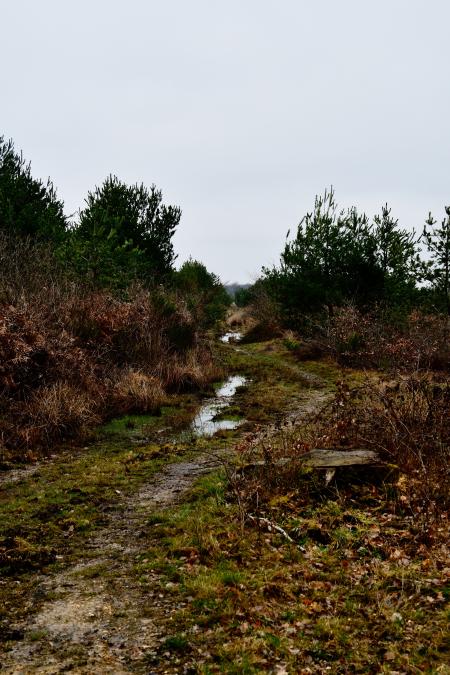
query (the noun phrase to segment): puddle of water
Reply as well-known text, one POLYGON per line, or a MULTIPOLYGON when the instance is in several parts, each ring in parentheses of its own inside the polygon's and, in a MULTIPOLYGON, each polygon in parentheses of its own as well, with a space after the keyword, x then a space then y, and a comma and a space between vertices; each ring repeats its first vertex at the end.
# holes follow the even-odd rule
MULTIPOLYGON (((247 379, 243 376, 236 375, 234 376, 230 376, 224 384, 216 391, 216 395, 217 399, 225 398, 230 398, 234 396, 236 392, 237 388, 246 385, 247 379)), ((229 403, 227 401, 227 406, 229 403)))
POLYGON ((225 343, 233 342, 237 342, 241 340, 242 336, 242 333, 238 332, 228 332, 221 336, 220 340, 225 343))
MULTIPOLYGON (((214 419, 229 406, 232 398, 235 394, 238 387, 245 385, 247 381, 246 377, 235 375, 228 378, 217 390, 214 397, 206 400, 189 427, 177 435, 180 440, 192 438, 192 435, 199 436, 211 436, 219 430, 231 430, 237 428, 245 420, 219 419, 214 419)), ((115 419, 103 427, 106 432, 127 438, 132 444, 141 445, 145 442, 150 442, 150 439, 145 432, 146 428, 151 428, 155 418, 149 415, 133 415, 115 419), (127 429, 127 422, 138 428, 127 429)), ((5 471, 0 471, 0 487, 29 478, 54 459, 63 455, 61 453, 52 455, 36 464, 22 468, 5 471)), ((164 427, 155 431, 160 435, 171 431, 171 427, 164 427)), ((240 335, 237 333, 230 333, 230 335, 240 335)), ((82 450, 88 450, 87 446, 82 450)))
POLYGON ((230 404, 231 399, 235 395, 237 388, 246 384, 246 378, 241 376, 231 376, 216 392, 215 398, 209 400, 203 405, 193 421, 191 427, 191 431, 197 436, 211 436, 219 430, 229 430, 237 428, 242 422, 242 420, 231 420, 223 419, 219 420, 215 419, 218 415, 224 411, 230 404))

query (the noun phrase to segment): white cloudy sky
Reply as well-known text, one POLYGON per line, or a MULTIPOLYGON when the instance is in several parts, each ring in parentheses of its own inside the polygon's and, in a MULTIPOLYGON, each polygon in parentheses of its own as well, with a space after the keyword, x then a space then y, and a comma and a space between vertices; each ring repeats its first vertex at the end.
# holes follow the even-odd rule
POLYGON ((276 262, 288 228, 293 228, 313 202, 314 195, 333 183, 341 206, 355 205, 372 215, 387 200, 404 226, 420 229, 430 208, 439 217, 450 198, 450 2, 444 0, 92 0, 0 0, 0 135, 11 137, 32 163, 34 175, 52 178, 69 214, 81 206, 88 190, 113 172, 127 182, 157 183, 167 202, 181 205, 184 214, 175 242, 180 262, 192 254, 225 280, 251 281, 262 266, 276 262))

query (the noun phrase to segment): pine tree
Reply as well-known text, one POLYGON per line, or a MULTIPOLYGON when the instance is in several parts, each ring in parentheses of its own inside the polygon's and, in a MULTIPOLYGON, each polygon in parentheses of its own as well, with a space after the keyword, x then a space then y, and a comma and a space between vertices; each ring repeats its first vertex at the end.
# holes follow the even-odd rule
POLYGON ((85 209, 81 211, 78 225, 74 235, 85 252, 83 258, 94 280, 101 280, 102 276, 111 281, 111 274, 124 274, 129 276, 130 271, 147 280, 160 280, 172 271, 176 257, 174 251, 172 239, 181 217, 181 210, 177 207, 163 205, 162 194, 153 184, 149 190, 143 184, 127 185, 114 176, 109 176, 102 185, 88 194, 85 209), (104 261, 108 262, 108 270, 100 268, 104 261))
POLYGON ((440 226, 436 227, 437 222, 430 213, 428 218, 424 227, 423 236, 427 249, 430 255, 430 260, 425 263, 425 277, 432 285, 436 293, 438 300, 443 306, 450 317, 450 206, 446 206, 445 209, 446 216, 442 221, 440 226))
POLYGON ((0 229, 11 234, 43 241, 48 240, 59 241, 64 238, 67 224, 63 211, 63 203, 57 198, 55 189, 50 179, 45 183, 38 179, 33 178, 31 174, 31 165, 24 160, 23 156, 15 151, 13 141, 6 141, 0 135, 0 229))
POLYGON ((398 219, 392 218, 391 211, 386 203, 382 208, 382 214, 375 216, 373 234, 377 248, 377 259, 382 271, 384 282, 383 299, 390 304, 400 304, 412 290, 415 286, 418 264, 417 244, 415 234, 399 228, 398 219))

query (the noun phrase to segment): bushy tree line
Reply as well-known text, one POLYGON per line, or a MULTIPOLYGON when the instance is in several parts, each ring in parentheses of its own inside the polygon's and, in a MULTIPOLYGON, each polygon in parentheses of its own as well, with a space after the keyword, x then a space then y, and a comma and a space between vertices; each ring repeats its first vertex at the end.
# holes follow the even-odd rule
POLYGON ((316 199, 313 210, 302 219, 293 238, 287 241, 278 266, 264 269, 253 293, 264 291, 278 304, 284 324, 294 327, 300 326, 305 316, 324 311, 332 314, 335 307, 351 304, 363 310, 377 307, 397 311, 409 310, 413 307, 426 304, 438 311, 450 311, 450 206, 446 210, 447 216, 437 228, 431 214, 420 237, 400 227, 386 204, 371 223, 365 214, 359 213, 355 207, 345 210, 338 209, 332 189, 316 199), (420 257, 421 245, 426 249, 425 260, 420 257))
POLYGON ((215 361, 206 331, 223 317, 230 300, 218 278, 200 262, 189 260, 176 271, 173 238, 182 213, 178 207, 165 204, 161 192, 154 186, 128 185, 112 175, 87 195, 86 204, 72 223, 67 217, 51 181, 44 182, 33 178, 30 166, 14 149, 13 142, 0 139, 0 464, 36 457, 39 452, 69 438, 80 439, 103 420, 129 413, 156 413, 172 392, 203 388, 223 375, 215 361))
POLYGON ((0 137, 0 233, 38 245, 46 244, 54 256, 55 264, 93 288, 122 291, 136 281, 149 288, 161 285, 188 296, 188 302, 199 316, 201 307, 205 310, 202 316, 203 323, 210 325, 222 316, 229 303, 227 295, 219 279, 198 262, 190 260, 177 272, 174 267, 176 257, 173 244, 173 237, 180 222, 181 210, 178 206, 165 205, 161 191, 153 185, 149 188, 142 184, 128 185, 111 174, 101 186, 88 193, 84 207, 74 222, 69 222, 63 212, 63 203, 58 197, 51 181, 44 182, 32 176, 30 166, 14 148, 13 142, 0 137))

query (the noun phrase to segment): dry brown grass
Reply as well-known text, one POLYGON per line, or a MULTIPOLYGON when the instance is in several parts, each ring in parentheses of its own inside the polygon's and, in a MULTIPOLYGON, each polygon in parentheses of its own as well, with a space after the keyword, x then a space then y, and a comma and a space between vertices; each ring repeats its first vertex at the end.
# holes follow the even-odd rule
POLYGON ((20 430, 20 434, 27 445, 35 439, 53 441, 76 436, 100 421, 95 409, 101 407, 98 402, 94 402, 89 394, 64 381, 59 381, 41 388, 33 394, 27 406, 27 418, 25 426, 20 430))
POLYGON ((244 326, 245 333, 242 341, 247 343, 254 342, 259 342, 278 337, 282 334, 281 323, 279 313, 279 309, 275 301, 261 288, 255 288, 252 294, 252 304, 244 310, 249 318, 244 326))
POLYGON ((165 383, 167 390, 171 392, 177 392, 201 389, 213 381, 219 380, 223 375, 223 371, 221 367, 215 363, 210 350, 206 345, 199 345, 195 348, 188 349, 185 354, 172 354, 171 358, 161 363, 158 370, 159 376, 165 383))
POLYGON ((129 413, 136 412, 151 413, 159 410, 166 398, 161 382, 156 378, 139 371, 129 370, 124 372, 120 372, 118 381, 115 384, 115 393, 123 410, 129 413))
POLYGON ((87 429, 100 420, 130 412, 150 412, 158 410, 165 397, 165 392, 202 387, 217 376, 211 351, 183 300, 162 289, 149 291, 137 285, 128 289, 125 297, 118 297, 108 292, 89 289, 73 282, 52 266, 43 252, 43 269, 36 264, 37 250, 27 243, 7 245, 0 237, 0 257, 11 253, 8 264, 0 273, 0 440, 10 456, 27 457, 31 449, 50 447, 52 443, 83 435, 87 429), (26 263, 20 276, 20 252, 26 263))
POLYGON ((251 314, 249 308, 245 307, 241 308, 235 308, 230 310, 226 319, 226 323, 229 329, 236 330, 241 332, 245 332, 254 326, 256 322, 255 318, 251 314))

